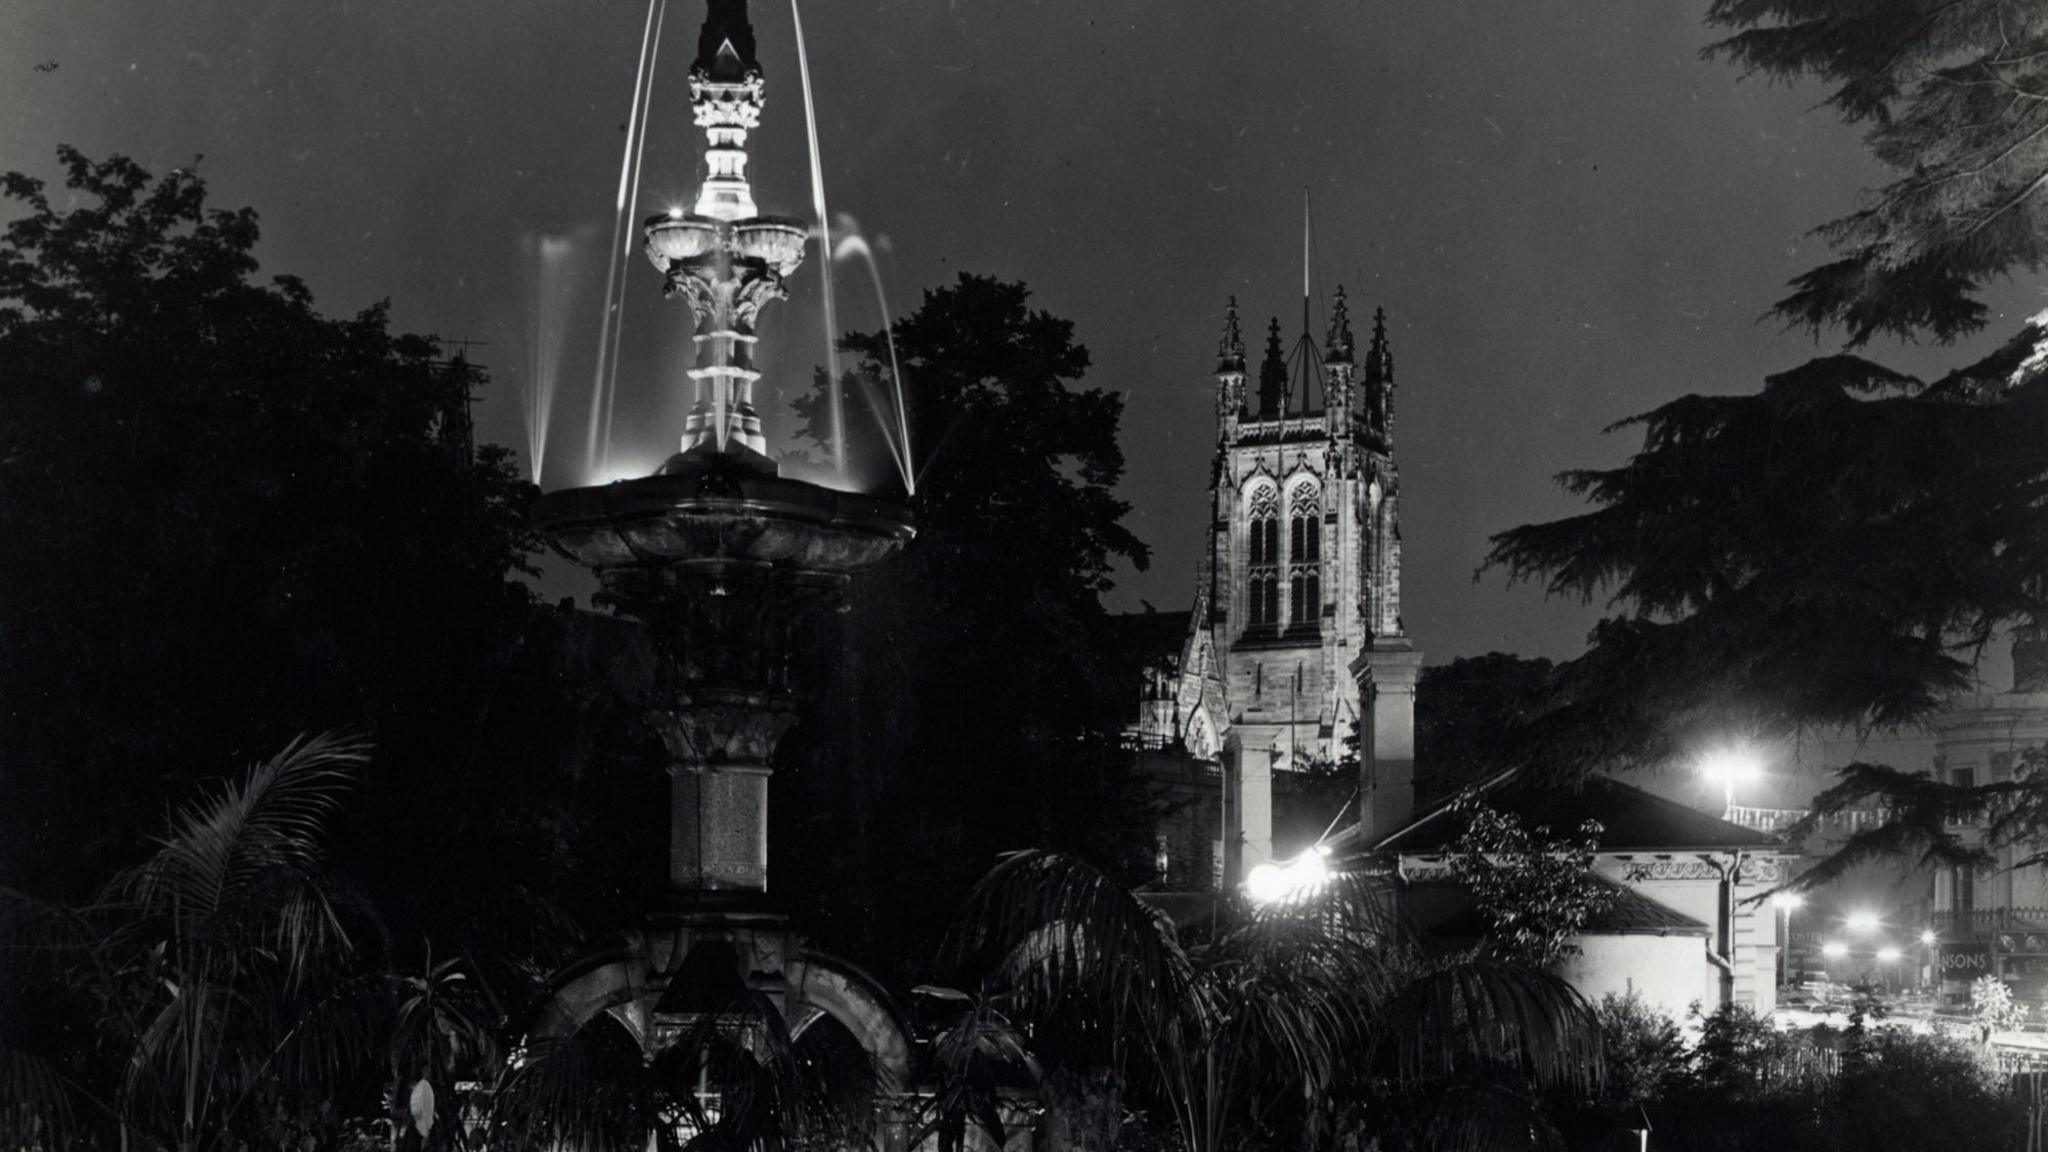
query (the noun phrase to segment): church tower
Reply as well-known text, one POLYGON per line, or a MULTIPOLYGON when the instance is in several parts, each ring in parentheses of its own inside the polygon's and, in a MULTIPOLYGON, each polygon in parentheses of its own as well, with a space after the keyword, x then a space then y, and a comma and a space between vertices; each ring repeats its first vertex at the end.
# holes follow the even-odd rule
POLYGON ((1272 775, 1345 755, 1347 739, 1359 734, 1362 765, 1361 814, 1372 824, 1402 820, 1412 803, 1412 697, 1420 660, 1404 633, 1400 601, 1399 473, 1393 450, 1395 377, 1383 312, 1375 314, 1362 361, 1357 354, 1347 298, 1340 286, 1320 345, 1305 328, 1289 352, 1276 319, 1269 323, 1255 381, 1251 377, 1235 299, 1226 308, 1215 373, 1217 436, 1209 494, 1212 511, 1190 630, 1180 663, 1169 737, 1197 757, 1218 759, 1224 768, 1225 875, 1233 880, 1272 855, 1272 775))

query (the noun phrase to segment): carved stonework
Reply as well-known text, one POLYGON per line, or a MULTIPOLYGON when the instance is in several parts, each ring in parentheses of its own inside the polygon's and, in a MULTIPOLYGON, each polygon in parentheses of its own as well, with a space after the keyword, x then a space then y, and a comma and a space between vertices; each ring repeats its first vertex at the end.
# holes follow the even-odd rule
POLYGON ((797 718, 795 708, 786 701, 751 693, 699 702, 684 700, 675 707, 651 709, 646 716, 672 758, 670 771, 701 771, 708 765, 734 764, 767 766, 780 742, 797 718))
MULTIPOLYGON (((1625 860, 1630 879, 1648 881, 1717 881, 1723 878, 1725 864, 1697 859, 1625 860)), ((1740 858, 1739 882, 1769 884, 1779 883, 1786 876, 1782 862, 1774 857, 1745 855, 1740 858)))

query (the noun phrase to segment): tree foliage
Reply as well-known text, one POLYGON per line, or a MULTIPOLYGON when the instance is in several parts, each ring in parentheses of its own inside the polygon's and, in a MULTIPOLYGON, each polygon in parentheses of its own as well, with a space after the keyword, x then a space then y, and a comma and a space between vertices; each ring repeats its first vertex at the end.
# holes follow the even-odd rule
POLYGON ((1619 890, 1599 879, 1593 871, 1603 828, 1590 819, 1567 835, 1555 835, 1547 826, 1527 827, 1516 817, 1486 805, 1476 793, 1467 793, 1453 806, 1467 821, 1464 829, 1445 851, 1445 862, 1453 876, 1469 893, 1491 930, 1483 947, 1490 952, 1542 970, 1577 951, 1574 941, 1587 924, 1613 904, 1619 890))
POLYGON ((1565 983, 1527 965, 1486 957, 1425 958, 1380 909, 1381 898, 1356 877, 1341 877, 1318 895, 1255 909, 1242 908, 1206 938, 1184 941, 1173 922, 1103 873, 1068 855, 1033 850, 1008 857, 983 879, 960 912, 949 954, 1030 1026, 1037 1056, 1048 1068, 1101 1067, 1113 1071, 1132 1101, 1147 1106, 1184 1152, 1378 1138, 1388 1147, 1486 1148, 1488 1136, 1541 1124, 1532 1085, 1585 1085, 1598 1077, 1597 1038, 1587 1006, 1565 983))
POLYGON ((1880 1148, 1916 1152, 1952 1148, 1960 1138, 1986 1147, 2013 1147, 2025 1115, 2018 1093, 2008 1092, 1983 1051, 1938 1030, 1930 1036, 1865 1021, 1844 1030, 1784 1031, 1746 1008, 1729 1004, 1700 1019, 1698 1037, 1688 1048, 1674 1023, 1660 1014, 1610 998, 1601 1011, 1610 1074, 1604 1091, 1590 1102, 1557 1101, 1557 1111, 1579 1147, 1636 1146, 1633 1129, 1650 1126, 1652 1146, 1686 1152, 1757 1152, 1792 1147, 1830 1152, 1880 1148))
POLYGON ((1547 707, 1520 732, 1522 754, 1585 767, 1666 762, 1737 732, 1782 733, 1804 726, 1892 727, 1918 718, 1970 683, 1975 657, 2000 630, 2048 618, 2048 330, 2030 323, 2015 342, 1928 387, 1852 356, 1827 357, 1770 378, 1756 396, 1685 396, 1621 426, 1643 428, 1644 446, 1620 468, 1567 472, 1562 481, 1597 507, 1579 516, 1500 532, 1486 561, 1518 579, 1541 579, 1551 594, 1588 599, 1604 594, 1619 612, 1596 627, 1588 653, 1558 668, 1547 707))
POLYGON ((1774 310, 1788 321, 1814 328, 1840 326, 1856 346, 1881 333, 1908 338, 1925 332, 1944 342, 1984 326, 1987 308, 1973 296, 1989 281, 2018 269, 2038 272, 2048 260, 2048 17, 2029 0, 1714 0, 1708 22, 1737 32, 1706 51, 1784 81, 1810 77, 1831 87, 1827 101, 1848 123, 1862 125, 1871 154, 1895 174, 1891 182, 1869 192, 1858 210, 1819 229, 1840 258, 1799 276, 1774 310))
POLYGON ((1550 660, 1495 652, 1476 657, 1464 657, 1422 669, 1415 697, 1415 743, 1418 802, 1426 803, 1478 785, 1518 763, 1510 739, 1547 706, 1549 683, 1555 667, 1550 660))
POLYGON ((319 315, 304 284, 288 275, 256 282, 256 213, 207 207, 205 183, 188 168, 157 179, 123 156, 96 161, 64 148, 67 197, 18 172, 0 178, 0 191, 18 204, 0 246, 0 531, 10 544, 0 584, 0 782, 10 799, 0 820, 0 870, 22 884, 79 895, 109 868, 131 862, 142 832, 190 780, 302 730, 355 725, 379 738, 398 789, 433 792, 481 760, 484 717, 524 634, 531 595, 514 580, 531 545, 522 513, 526 494, 502 449, 469 447, 466 398, 483 377, 424 338, 388 333, 382 304, 343 320, 319 315), (78 804, 81 794, 113 800, 103 806, 78 804))
MULTIPOLYGON (((1148 552, 1122 522, 1128 507, 1112 493, 1124 465, 1116 440, 1121 397, 1077 384, 1089 361, 1069 322, 1031 308, 1025 285, 963 274, 956 283, 927 291, 920 308, 895 323, 894 342, 910 407, 917 535, 902 555, 853 582, 844 612, 809 668, 810 718, 786 739, 779 761, 775 866, 802 903, 806 925, 828 948, 857 958, 900 985, 918 983, 947 915, 999 853, 1032 845, 1067 847, 1136 871, 1150 852, 1150 803, 1116 742, 1126 693, 1118 681, 1100 598, 1116 560, 1142 565, 1148 552)), ((886 332, 846 336, 844 346, 861 357, 855 374, 884 380, 891 360, 886 332)), ((819 442, 829 432, 821 375, 818 392, 797 405, 819 442)), ((887 459, 879 444, 854 437, 854 459, 887 459)), ((873 429, 855 410, 849 428, 873 429)))

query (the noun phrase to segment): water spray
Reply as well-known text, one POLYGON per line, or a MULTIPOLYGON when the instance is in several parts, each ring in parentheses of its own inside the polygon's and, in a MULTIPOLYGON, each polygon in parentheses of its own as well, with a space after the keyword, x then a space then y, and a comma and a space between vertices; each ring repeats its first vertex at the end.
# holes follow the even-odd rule
POLYGON ((870 396, 870 403, 881 426, 884 440, 896 464, 908 495, 914 495, 916 478, 912 467, 907 419, 907 397, 904 389, 899 359, 893 337, 893 323, 878 265, 871 249, 850 217, 841 216, 844 235, 834 255, 837 260, 858 257, 866 263, 881 315, 893 386, 893 412, 896 427, 890 428, 879 404, 870 396))
MULTIPOLYGON (((637 138, 633 143, 633 171, 625 218, 631 221, 638 221, 638 197, 644 162, 645 139, 652 114, 651 102, 665 21, 667 0, 659 0, 659 8, 647 63, 646 87, 642 96, 643 109, 638 126, 637 138)), ((613 316, 612 344, 613 352, 605 385, 600 465, 609 469, 613 413, 615 409, 618 351, 621 344, 624 315, 625 276, 622 270, 619 287, 620 299, 619 306, 613 316)), ((621 254, 631 264, 630 255, 639 245, 638 235, 628 236, 621 254)))
POLYGON ((606 421, 606 375, 613 307, 623 307, 622 301, 616 304, 621 267, 621 236, 626 215, 629 185, 636 150, 635 143, 643 101, 643 92, 657 20, 657 9, 665 4, 665 0, 650 0, 639 55, 616 201, 605 294, 600 326, 600 343, 593 381, 586 451, 586 471, 598 471, 606 421))
POLYGON ((819 264, 822 282, 824 321, 828 367, 828 403, 829 427, 835 472, 843 482, 846 474, 846 453, 843 402, 837 351, 838 334, 832 277, 833 249, 828 221, 815 109, 800 11, 797 0, 791 0, 807 129, 813 202, 821 246, 819 264))

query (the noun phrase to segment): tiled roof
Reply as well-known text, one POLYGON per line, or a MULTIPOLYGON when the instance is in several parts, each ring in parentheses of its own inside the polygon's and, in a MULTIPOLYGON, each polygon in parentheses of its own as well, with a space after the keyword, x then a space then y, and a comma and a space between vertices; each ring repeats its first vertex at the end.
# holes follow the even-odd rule
MULTIPOLYGON (((1519 817, 1528 826, 1546 825, 1557 835, 1570 835, 1584 820, 1593 819, 1601 824, 1600 847, 1606 852, 1651 852, 1783 849, 1783 843, 1775 837, 1733 823, 1607 777, 1592 777, 1575 786, 1536 786, 1504 774, 1484 789, 1488 805, 1519 817)), ((1459 836, 1463 826, 1446 800, 1426 809, 1417 819, 1368 850, 1423 855, 1437 853, 1459 836)))
MULTIPOLYGON (((1712 930, 1706 923, 1665 906, 1633 889, 1596 875, 1597 884, 1616 892, 1614 900, 1603 912, 1591 918, 1581 930, 1580 935, 1600 935, 1709 936, 1712 930)), ((1432 927, 1430 935, 1459 939, 1477 939, 1487 934, 1488 925, 1476 908, 1467 907, 1432 927)))

